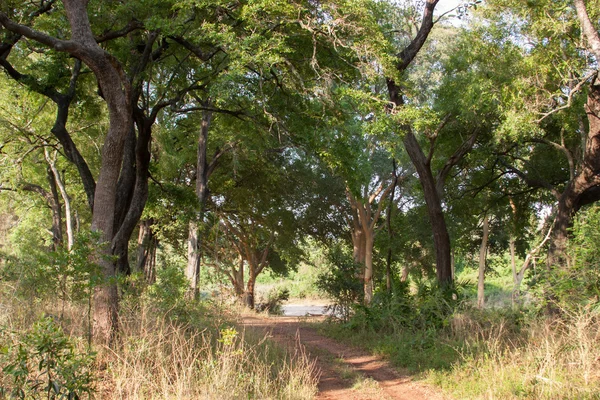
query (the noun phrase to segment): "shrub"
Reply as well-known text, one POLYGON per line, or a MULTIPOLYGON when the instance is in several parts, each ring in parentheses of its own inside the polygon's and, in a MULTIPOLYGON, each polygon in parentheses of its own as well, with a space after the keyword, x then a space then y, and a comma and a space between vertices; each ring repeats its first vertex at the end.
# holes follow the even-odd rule
POLYGON ((44 317, 36 322, 30 331, 23 334, 13 333, 4 330, 0 332, 1 343, 0 348, 0 367, 4 376, 0 379, 0 395, 21 399, 35 399, 39 398, 54 399, 77 399, 84 394, 90 395, 94 392, 95 376, 92 369, 96 354, 89 352, 78 352, 74 343, 55 322, 52 317, 44 317))
POLYGON ((270 314, 277 315, 283 314, 282 307, 282 302, 289 300, 289 290, 285 288, 273 288, 267 295, 266 301, 257 304, 255 308, 257 312, 262 312, 266 311, 270 314))
POLYGON ((329 269, 318 276, 316 284, 319 289, 326 294, 333 300, 333 305, 329 308, 334 316, 340 317, 343 321, 347 321, 356 305, 361 303, 364 295, 362 283, 359 278, 362 271, 361 265, 354 262, 353 258, 348 249, 338 244, 330 248, 326 253, 327 262, 331 265, 329 269))

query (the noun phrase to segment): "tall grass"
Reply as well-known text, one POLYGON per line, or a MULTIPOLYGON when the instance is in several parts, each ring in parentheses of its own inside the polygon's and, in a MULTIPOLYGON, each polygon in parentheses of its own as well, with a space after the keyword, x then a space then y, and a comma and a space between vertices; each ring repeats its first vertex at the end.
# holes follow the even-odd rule
POLYGON ((444 389, 455 398, 502 399, 529 398, 542 399, 600 399, 600 314, 588 307, 575 312, 567 312, 559 319, 535 319, 522 328, 515 331, 511 320, 503 319, 488 323, 482 323, 463 315, 460 322, 453 327, 454 333, 465 345, 459 351, 463 358, 447 370, 430 370, 427 374, 427 380, 444 389))
MULTIPOLYGON (((68 305, 59 317, 52 302, 25 302, 10 295, 10 291, 0 289, 0 385, 9 394, 15 387, 15 375, 3 374, 1 370, 14 361, 21 348, 29 348, 31 356, 23 369, 29 375, 20 381, 24 389, 22 398, 59 398, 46 396, 46 392, 52 393, 51 384, 45 393, 40 386, 27 388, 25 381, 34 383, 34 378, 40 374, 37 364, 36 345, 46 340, 39 332, 32 333, 32 325, 41 320, 56 325, 52 332, 56 342, 68 341, 76 354, 92 360, 93 385, 92 398, 107 399, 311 399, 316 393, 317 378, 314 365, 299 348, 291 353, 276 346, 263 337, 244 332, 228 319, 223 317, 224 312, 207 306, 202 312, 196 308, 171 312, 154 308, 139 302, 122 310, 118 345, 111 348, 88 346, 86 338, 87 327, 86 306, 68 305), (42 314, 53 316, 41 319, 42 314), (35 343, 27 343, 38 337, 35 343)), ((61 357, 71 357, 67 351, 61 357)))
POLYGON ((215 335, 208 329, 200 331, 185 325, 176 324, 166 319, 145 316, 142 320, 122 324, 122 346, 118 351, 104 350, 99 358, 107 367, 101 387, 102 397, 137 399, 311 399, 316 393, 316 382, 314 366, 301 351, 291 355, 260 338, 246 334, 233 327, 222 329, 215 335))

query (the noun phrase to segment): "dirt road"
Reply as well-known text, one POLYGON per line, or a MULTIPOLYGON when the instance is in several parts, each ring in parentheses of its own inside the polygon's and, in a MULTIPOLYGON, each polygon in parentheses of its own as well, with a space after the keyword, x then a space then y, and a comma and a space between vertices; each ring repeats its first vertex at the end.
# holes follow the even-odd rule
POLYGON ((321 373, 318 387, 319 391, 317 399, 322 400, 366 400, 371 399, 386 400, 391 399, 414 400, 440 400, 444 398, 438 393, 423 384, 411 381, 410 376, 400 374, 385 361, 356 348, 335 341, 321 335, 314 329, 301 322, 299 318, 293 317, 261 317, 254 315, 246 315, 242 320, 244 325, 249 329, 263 330, 269 334, 273 340, 285 346, 294 346, 298 341, 305 346, 308 356, 316 360, 316 364, 321 373))

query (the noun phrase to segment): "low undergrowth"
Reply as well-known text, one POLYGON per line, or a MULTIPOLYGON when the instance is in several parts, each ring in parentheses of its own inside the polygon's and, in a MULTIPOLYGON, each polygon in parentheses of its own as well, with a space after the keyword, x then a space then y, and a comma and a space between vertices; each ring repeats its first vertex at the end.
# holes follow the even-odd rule
POLYGON ((314 366, 300 351, 291 354, 275 346, 262 337, 243 332, 236 326, 232 315, 214 305, 193 302, 175 304, 169 309, 165 308, 167 302, 159 303, 144 295, 134 301, 123 301, 118 344, 110 348, 90 345, 87 340, 87 306, 73 304, 60 306, 60 316, 53 301, 24 301, 15 297, 4 286, 0 292, 0 398, 37 399, 74 399, 79 398, 118 399, 310 399, 316 394, 316 380, 314 366))
POLYGON ((558 319, 537 318, 530 321, 518 332, 512 331, 508 325, 511 321, 500 321, 483 328, 480 323, 468 323, 470 332, 464 331, 459 333, 463 346, 460 359, 452 364, 451 368, 444 370, 430 370, 425 373, 428 381, 442 388, 456 398, 479 398, 502 399, 522 398, 549 399, 600 399, 600 313, 589 306, 576 311, 565 313, 558 319))
POLYGON ((529 316, 523 313, 507 309, 485 310, 464 309, 451 314, 448 325, 440 329, 423 330, 389 325, 377 331, 365 325, 359 327, 355 324, 323 324, 322 329, 331 336, 384 356, 397 366, 403 368, 441 389, 455 399, 600 399, 600 309, 589 306, 576 311, 564 311, 560 318, 549 319, 541 316, 529 316))

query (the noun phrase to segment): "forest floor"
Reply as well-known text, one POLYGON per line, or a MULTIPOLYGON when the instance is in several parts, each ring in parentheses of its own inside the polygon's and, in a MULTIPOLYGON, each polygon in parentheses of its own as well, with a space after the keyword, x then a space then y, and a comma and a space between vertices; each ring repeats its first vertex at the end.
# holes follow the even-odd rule
POLYGON ((358 400, 376 399, 381 400, 401 399, 406 400, 441 400, 445 397, 433 388, 421 383, 413 381, 411 376, 400 371, 381 358, 371 355, 365 351, 336 341, 321 334, 307 323, 320 321, 324 317, 306 317, 262 316, 255 314, 242 315, 242 322, 246 329, 263 330, 273 341, 294 351, 303 350, 309 358, 314 361, 319 378, 317 400, 335 400, 339 399, 358 400))

